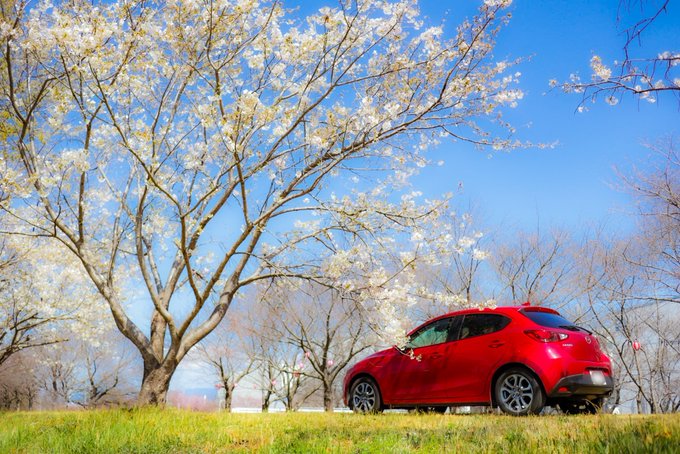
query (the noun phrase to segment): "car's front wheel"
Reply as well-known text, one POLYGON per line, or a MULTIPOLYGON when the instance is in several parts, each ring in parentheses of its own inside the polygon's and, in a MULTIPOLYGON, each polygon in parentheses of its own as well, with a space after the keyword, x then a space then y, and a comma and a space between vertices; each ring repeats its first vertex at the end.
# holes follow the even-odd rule
POLYGON ((376 383, 371 378, 363 377, 357 380, 352 386, 350 390, 349 398, 353 411, 357 413, 374 413, 382 411, 380 392, 376 383))
POLYGON ((503 372, 496 380, 494 386, 494 395, 495 401, 499 408, 505 413, 518 416, 540 413, 544 406, 545 400, 545 395, 540 385, 534 375, 524 368, 518 367, 513 367, 503 372))

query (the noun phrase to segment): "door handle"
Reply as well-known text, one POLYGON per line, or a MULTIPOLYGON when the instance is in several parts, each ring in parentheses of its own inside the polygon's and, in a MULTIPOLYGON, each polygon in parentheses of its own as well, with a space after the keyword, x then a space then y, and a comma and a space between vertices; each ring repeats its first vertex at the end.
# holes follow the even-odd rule
POLYGON ((505 345, 505 342, 501 341, 492 341, 488 346, 491 348, 497 348, 502 346, 505 345))

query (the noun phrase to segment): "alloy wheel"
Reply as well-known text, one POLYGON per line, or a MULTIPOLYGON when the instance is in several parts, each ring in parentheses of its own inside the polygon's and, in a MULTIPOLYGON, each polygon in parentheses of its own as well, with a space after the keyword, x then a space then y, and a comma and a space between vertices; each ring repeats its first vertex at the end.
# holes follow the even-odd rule
POLYGON ((353 408, 357 411, 365 413, 375 411, 377 408, 377 394, 373 385, 365 380, 355 385, 352 397, 353 408))
POLYGON ((522 374, 515 373, 505 377, 500 388, 500 398, 505 407, 515 412, 519 413, 524 411, 531 406, 533 400, 534 392, 533 386, 527 377, 522 374))

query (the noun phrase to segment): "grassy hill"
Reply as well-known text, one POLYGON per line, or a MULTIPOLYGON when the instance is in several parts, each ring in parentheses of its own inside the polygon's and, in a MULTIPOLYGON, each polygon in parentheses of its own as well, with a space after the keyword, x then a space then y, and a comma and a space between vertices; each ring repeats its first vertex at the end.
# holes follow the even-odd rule
POLYGON ((292 414, 249 414, 197 413, 184 411, 146 409, 97 411, 0 413, 0 453, 65 453, 94 452, 166 453, 261 452, 283 453, 308 452, 366 453, 404 452, 542 452, 605 453, 678 452, 680 448, 680 415, 630 416, 624 415, 516 417, 488 415, 421 415, 391 414, 364 416, 349 414, 296 413, 292 414))

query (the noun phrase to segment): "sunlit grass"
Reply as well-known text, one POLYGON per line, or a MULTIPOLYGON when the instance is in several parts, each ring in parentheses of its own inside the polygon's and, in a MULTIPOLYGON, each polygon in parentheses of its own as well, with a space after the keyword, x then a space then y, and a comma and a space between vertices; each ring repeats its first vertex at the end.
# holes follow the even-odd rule
POLYGON ((197 452, 262 452, 283 453, 306 452, 369 453, 402 452, 589 452, 633 453, 644 452, 678 452, 680 445, 680 415, 654 416, 550 416, 521 418, 487 415, 420 415, 390 414, 367 416, 348 414, 297 413, 293 414, 253 414, 195 413, 185 411, 144 409, 82 412, 36 412, 0 413, 0 452, 25 453, 133 452, 138 453, 197 452))

